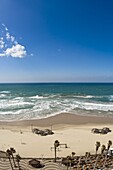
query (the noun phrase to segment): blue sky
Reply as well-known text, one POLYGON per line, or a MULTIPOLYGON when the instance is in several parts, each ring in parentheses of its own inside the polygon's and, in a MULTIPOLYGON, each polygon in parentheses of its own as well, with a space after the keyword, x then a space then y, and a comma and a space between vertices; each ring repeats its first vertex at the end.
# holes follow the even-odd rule
POLYGON ((0 83, 7 82, 113 82, 113 0, 41 0, 0 0, 0 83))

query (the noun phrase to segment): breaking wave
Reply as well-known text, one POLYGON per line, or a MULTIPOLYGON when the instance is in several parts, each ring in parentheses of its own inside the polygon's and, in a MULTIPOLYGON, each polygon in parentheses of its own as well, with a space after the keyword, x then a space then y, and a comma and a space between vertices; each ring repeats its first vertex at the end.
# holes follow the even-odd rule
POLYGON ((62 86, 58 85, 39 85, 40 84, 32 86, 33 85, 24 85, 18 86, 20 85, 7 86, 7 88, 3 86, 1 87, 0 92, 0 120, 16 120, 41 118, 46 117, 57 114, 63 112, 81 113, 88 114, 103 115, 110 116, 108 115, 113 116, 113 92, 111 91, 111 87, 107 88, 103 86, 101 87, 103 88, 98 87, 95 85, 93 91, 91 86, 86 85, 84 89, 83 90, 83 86, 79 87, 80 86, 72 86, 66 85, 62 86), (105 88, 104 90, 102 89, 105 88))

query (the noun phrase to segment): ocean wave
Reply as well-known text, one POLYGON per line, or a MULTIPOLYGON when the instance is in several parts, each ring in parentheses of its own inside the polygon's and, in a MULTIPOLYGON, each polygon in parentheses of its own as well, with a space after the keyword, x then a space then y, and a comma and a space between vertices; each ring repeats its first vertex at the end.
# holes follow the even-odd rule
POLYGON ((14 102, 10 101, 9 103, 3 102, 0 103, 0 107, 1 111, 7 110, 5 111, 12 110, 13 111, 14 110, 23 108, 24 109, 27 107, 32 107, 35 105, 33 103, 27 102, 16 102, 12 101, 14 102))
POLYGON ((7 96, 4 94, 0 94, 0 98, 3 98, 7 96))
POLYGON ((90 98, 95 98, 95 96, 89 95, 84 96, 86 95, 82 96, 84 95, 76 95, 73 97, 78 98, 87 98, 85 99, 90 98))
POLYGON ((14 120, 19 119, 17 120, 28 119, 32 119, 46 117, 57 114, 63 112, 77 112, 77 110, 79 114, 86 113, 90 115, 94 113, 98 114, 97 115, 101 114, 106 115, 113 114, 113 84, 59 84, 49 84, 42 84, 38 83, 40 84, 5 84, 5 86, 1 84, 0 87, 0 120, 10 119, 14 120))
POLYGON ((76 102, 78 106, 78 108, 89 110, 95 110, 108 111, 113 111, 113 105, 111 104, 109 104, 105 103, 107 104, 99 103, 93 103, 83 102, 85 103, 81 102, 76 102))
MULTIPOLYGON (((108 110, 109 111, 113 111, 113 106, 111 102, 105 102, 93 100, 91 98, 95 96, 88 95, 84 96, 85 97, 85 101, 83 97, 83 96, 79 98, 75 97, 74 95, 70 95, 70 97, 63 96, 58 94, 56 95, 54 95, 50 94, 52 95, 38 96, 40 95, 30 96, 15 96, 11 96, 11 98, 4 98, 0 100, 0 114, 4 115, 12 115, 11 117, 11 118, 16 119, 26 119, 44 117, 63 112, 72 112, 77 110, 78 109, 89 111, 97 110, 98 111, 105 111, 107 115, 108 110), (19 116, 16 117, 16 114, 17 115, 19 116), (14 113, 15 116, 13 116, 14 113), (42 100, 37 100, 40 99, 42 100)), ((112 98, 113 96, 108 96, 112 98)), ((1 119, 1 115, 0 117, 1 119)))
POLYGON ((111 96, 108 96, 109 101, 113 101, 113 95, 109 95, 111 96))
POLYGON ((86 96, 82 97, 84 98, 94 98, 94 96, 88 95, 86 96))
POLYGON ((25 98, 23 97, 15 97, 14 100, 23 100, 25 98))
POLYGON ((47 97, 37 95, 35 96, 28 97, 31 99, 42 99, 47 97))
POLYGON ((9 91, 0 91, 0 94, 9 94, 11 92, 9 91))
POLYGON ((46 99, 57 98, 61 98, 63 96, 59 94, 53 95, 55 94, 49 94, 51 95, 47 94, 43 94, 45 95, 39 95, 31 96, 28 98, 33 99, 46 99))
MULTIPOLYGON (((1 101, 0 104, 0 109, 10 109, 19 108, 23 107, 23 109, 27 107, 27 106, 31 106, 34 109, 38 109, 43 111, 44 110, 59 110, 61 111, 66 109, 67 110, 72 110, 78 108, 89 110, 101 110, 106 111, 110 110, 113 111, 113 104, 109 103, 102 102, 90 101, 89 102, 85 100, 76 100, 72 98, 73 99, 67 98, 68 99, 55 98, 54 100, 49 98, 42 98, 42 100, 32 100, 34 98, 21 97, 17 97, 10 100, 9 99, 1 101)), ((40 99, 40 97, 38 98, 40 99)))

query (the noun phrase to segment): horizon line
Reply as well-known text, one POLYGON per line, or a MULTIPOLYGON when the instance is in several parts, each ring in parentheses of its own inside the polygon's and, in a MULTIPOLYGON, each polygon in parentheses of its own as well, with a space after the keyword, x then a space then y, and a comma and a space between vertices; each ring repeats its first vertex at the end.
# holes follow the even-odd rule
POLYGON ((0 82, 0 84, 36 84, 40 83, 38 84, 46 83, 44 84, 49 83, 54 83, 52 84, 56 83, 60 84, 61 83, 113 83, 113 82, 89 82, 91 81, 87 82, 88 81, 84 82, 75 82, 73 81, 71 82, 72 81, 68 82, 64 81, 66 82, 50 82, 52 81, 44 82, 34 82, 30 81, 32 82, 0 82))

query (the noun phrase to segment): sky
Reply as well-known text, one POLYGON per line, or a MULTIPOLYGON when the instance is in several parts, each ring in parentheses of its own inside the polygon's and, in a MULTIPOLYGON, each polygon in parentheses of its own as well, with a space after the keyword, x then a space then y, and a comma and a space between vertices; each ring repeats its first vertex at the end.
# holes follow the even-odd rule
POLYGON ((0 83, 25 82, 113 82, 113 0, 41 0, 0 0, 0 83))

